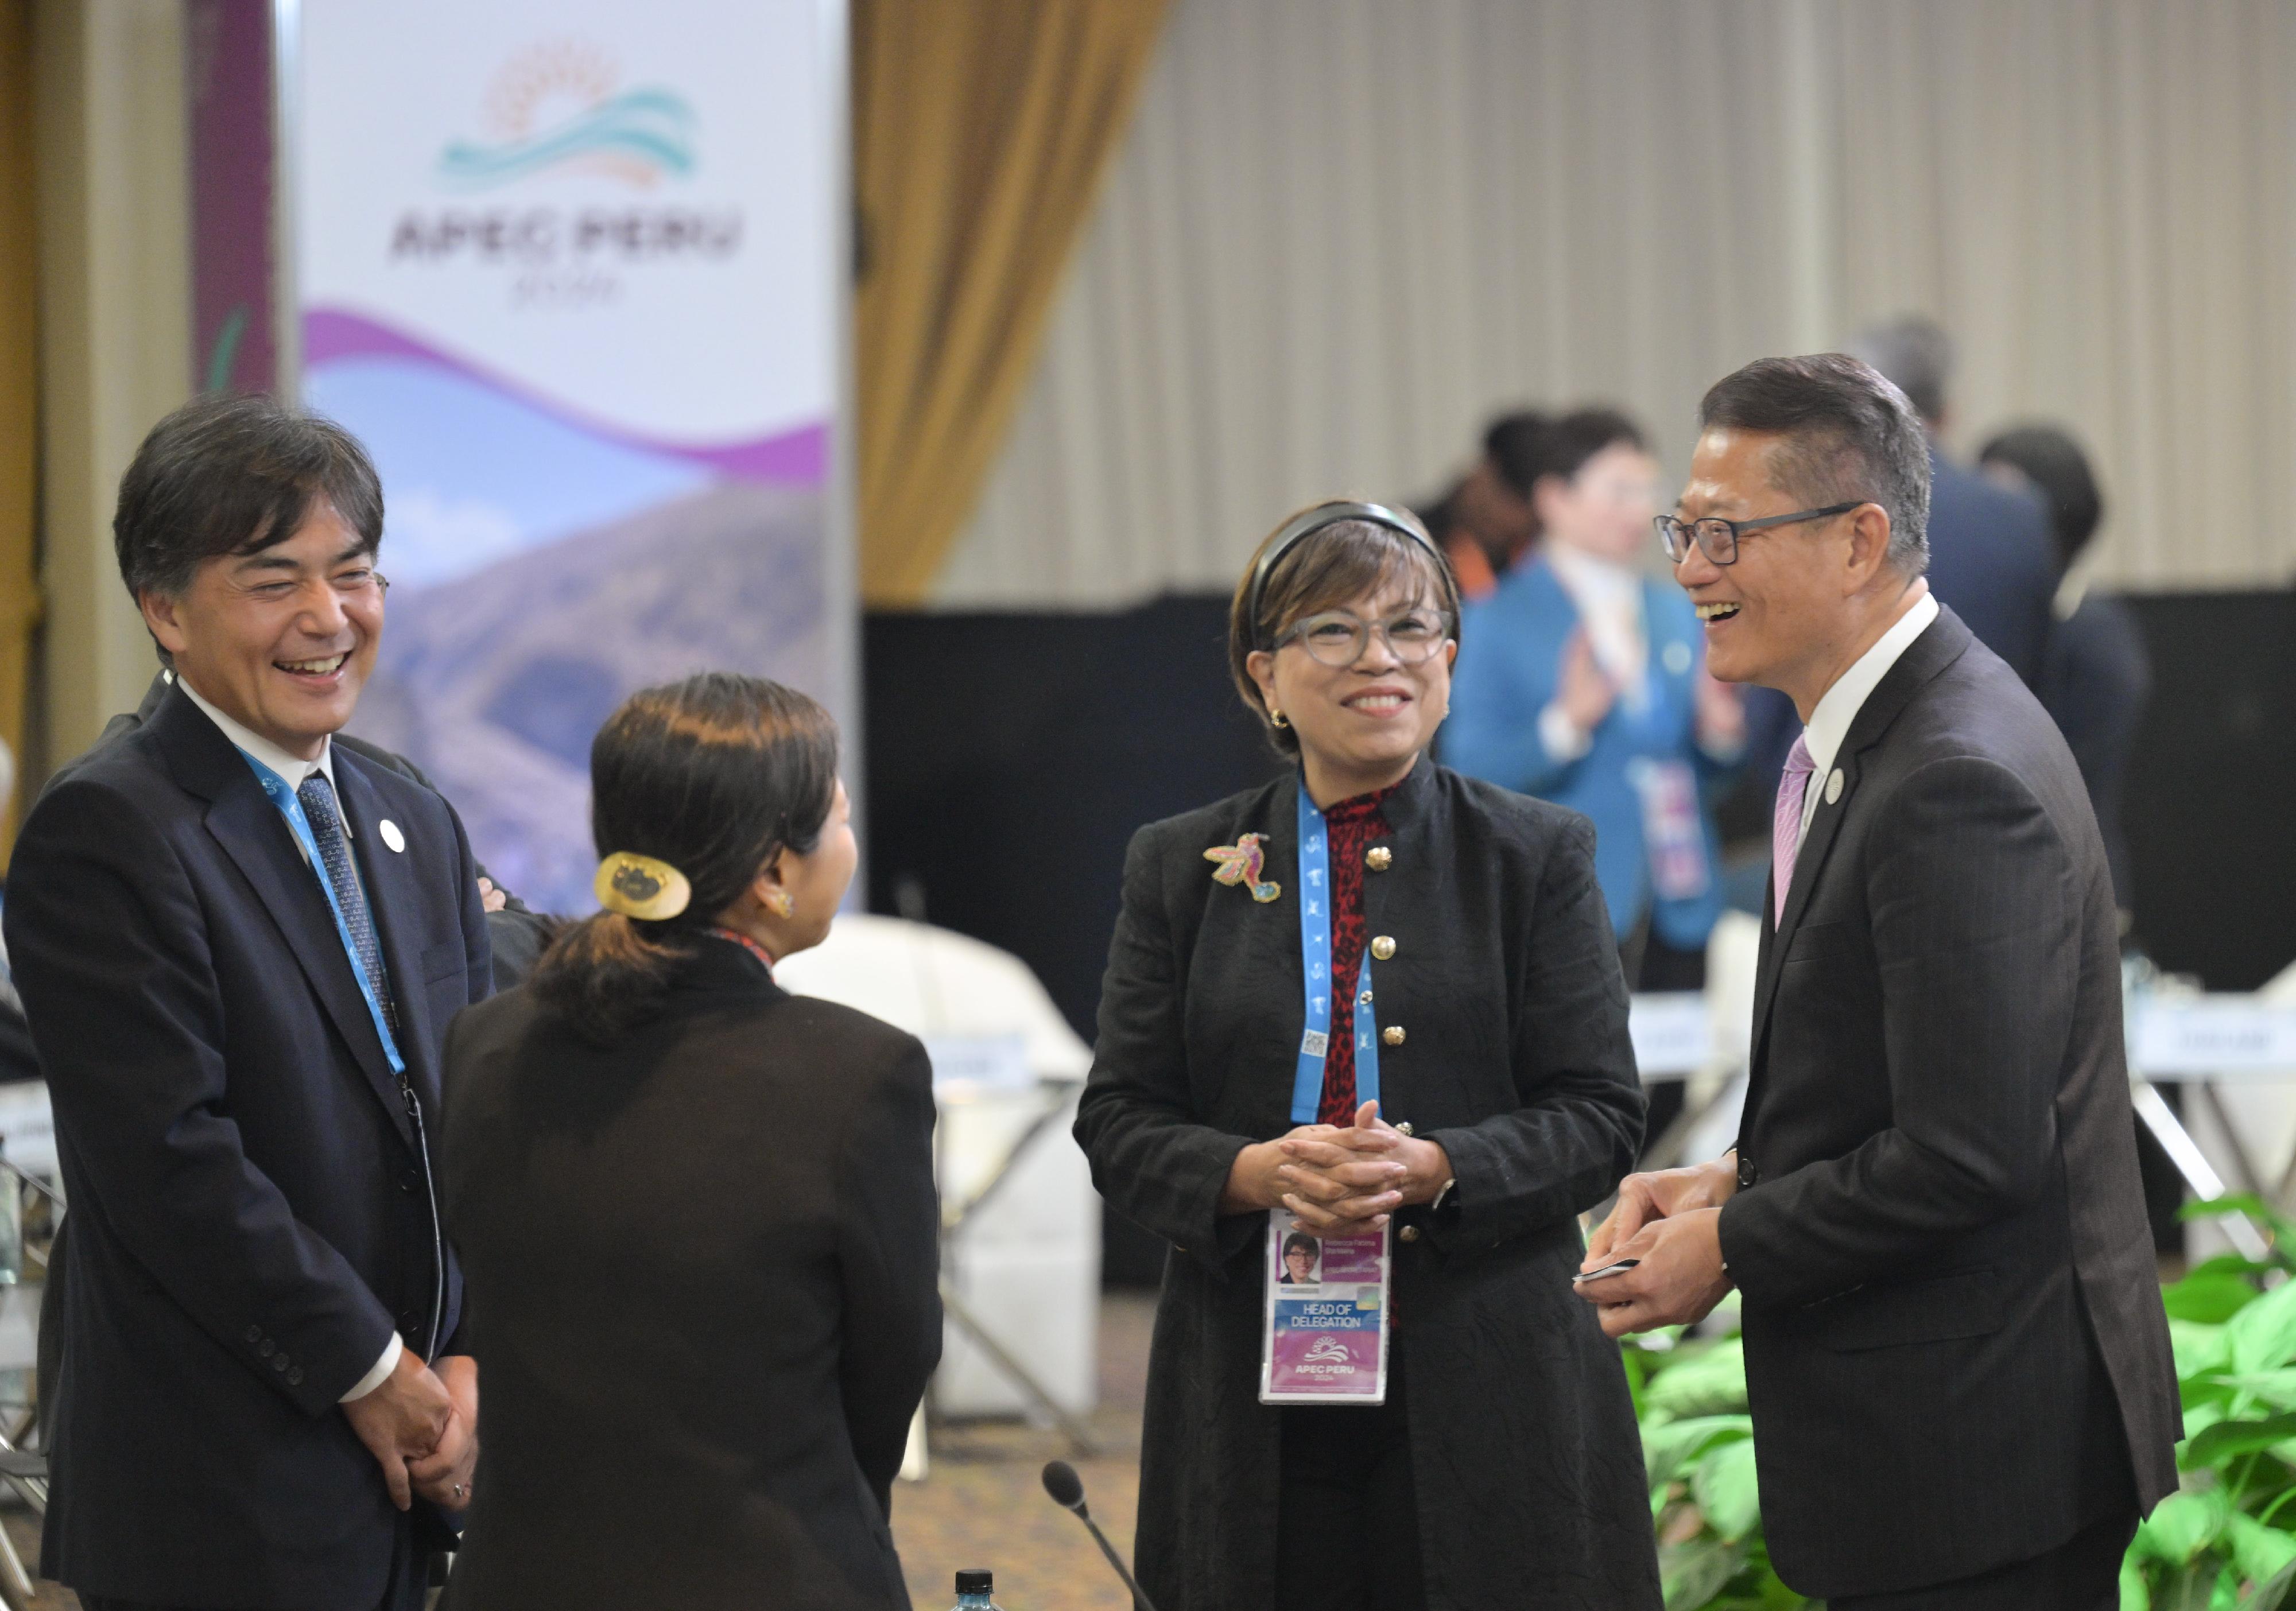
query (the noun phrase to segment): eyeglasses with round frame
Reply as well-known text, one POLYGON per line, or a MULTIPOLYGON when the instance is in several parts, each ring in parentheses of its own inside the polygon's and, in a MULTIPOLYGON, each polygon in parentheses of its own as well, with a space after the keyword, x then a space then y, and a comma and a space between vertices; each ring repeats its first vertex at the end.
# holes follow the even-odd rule
POLYGON ((1693 541, 1711 562, 1720 567, 1736 563, 1738 543, 1743 536, 1778 527, 1832 518, 1861 507, 1870 500, 1855 500, 1822 508, 1749 520, 1736 521, 1711 516, 1688 522, 1669 515, 1655 516, 1652 523, 1669 561, 1678 564, 1686 557, 1693 541))
POLYGON ((1353 665, 1364 656, 1374 633, 1398 663, 1411 666, 1430 661, 1451 637, 1447 617, 1440 611, 1415 608, 1383 623, 1366 622, 1351 611, 1341 609, 1324 611, 1304 617, 1277 637, 1271 648, 1277 650, 1296 642, 1318 664, 1339 669, 1353 665))

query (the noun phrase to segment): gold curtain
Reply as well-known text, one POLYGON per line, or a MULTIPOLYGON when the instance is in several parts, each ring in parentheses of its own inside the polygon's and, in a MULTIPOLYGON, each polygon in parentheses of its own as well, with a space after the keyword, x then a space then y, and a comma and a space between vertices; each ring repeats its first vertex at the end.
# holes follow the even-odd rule
MULTIPOLYGON (((29 639, 40 614, 34 565, 37 429, 37 362, 34 186, 31 143, 30 0, 0 0, 0 736, 17 757, 19 789, 21 792, 29 639)), ((16 815, 12 799, 0 797, 0 867, 12 841, 16 815)))
POLYGON ((872 605, 908 606, 922 601, 976 497, 1031 370, 1063 266, 1153 53, 1167 0, 857 0, 853 10, 854 143, 861 273, 856 300, 858 431, 858 536, 863 599, 872 605))

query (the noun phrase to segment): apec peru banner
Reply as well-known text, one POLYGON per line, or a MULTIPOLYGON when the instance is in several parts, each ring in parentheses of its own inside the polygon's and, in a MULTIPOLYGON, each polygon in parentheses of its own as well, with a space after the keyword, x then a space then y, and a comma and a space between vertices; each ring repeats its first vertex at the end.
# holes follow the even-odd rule
POLYGON ((710 667, 771 675, 850 716, 853 591, 832 478, 842 364, 844 10, 835 0, 555 0, 547 8, 505 0, 305 0, 282 45, 301 398, 361 437, 381 471, 388 509, 380 566, 392 584, 381 659, 353 731, 409 755, 459 808, 489 870, 539 909, 591 911, 587 755, 593 732, 624 696, 644 686, 710 667))

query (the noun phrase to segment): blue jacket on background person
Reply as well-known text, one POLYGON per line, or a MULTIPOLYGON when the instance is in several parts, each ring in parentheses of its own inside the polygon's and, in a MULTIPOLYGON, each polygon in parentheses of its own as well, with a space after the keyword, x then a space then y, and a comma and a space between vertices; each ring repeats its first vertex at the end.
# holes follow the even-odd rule
POLYGON ((1693 608, 1680 589, 1652 578, 1642 581, 1643 619, 1649 650, 1643 701, 1620 698, 1591 733, 1591 747, 1575 759, 1558 758, 1542 735, 1540 717, 1557 694, 1564 650, 1581 627, 1580 613, 1548 560, 1540 556, 1512 569, 1488 598, 1466 607, 1449 716, 1440 740, 1445 761, 1459 771, 1584 813, 1596 829, 1595 871, 1615 928, 1622 937, 1632 933, 1647 909, 1658 936, 1682 950, 1702 947, 1722 908, 1719 845, 1710 808, 1732 767, 1705 754, 1696 740, 1695 679, 1702 668, 1704 642, 1693 608), (1709 875, 1696 895, 1654 899, 1643 794, 1634 780, 1637 762, 1686 762, 1698 781, 1699 825, 1709 875))

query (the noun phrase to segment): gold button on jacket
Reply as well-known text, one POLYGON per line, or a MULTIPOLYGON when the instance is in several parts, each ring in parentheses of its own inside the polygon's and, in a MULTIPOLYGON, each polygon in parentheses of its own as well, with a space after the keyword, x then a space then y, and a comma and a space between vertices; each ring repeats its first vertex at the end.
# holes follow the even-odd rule
POLYGON ((1371 846, 1365 853, 1365 863, 1371 871, 1386 871, 1392 863, 1392 852, 1388 846, 1371 846))
POLYGON ((1399 1232, 1400 1239, 1407 1243, 1413 1243, 1419 1239, 1420 1231, 1416 1225, 1406 1225, 1399 1232))
POLYGON ((1390 960, 1396 953, 1397 945, 1392 936, 1378 936, 1372 941, 1370 949, 1374 959, 1380 961, 1390 960))
POLYGON ((1391 1047, 1403 1045, 1406 1038, 1405 1029, 1399 1026, 1390 1026, 1382 1030, 1382 1039, 1385 1044, 1391 1047))

